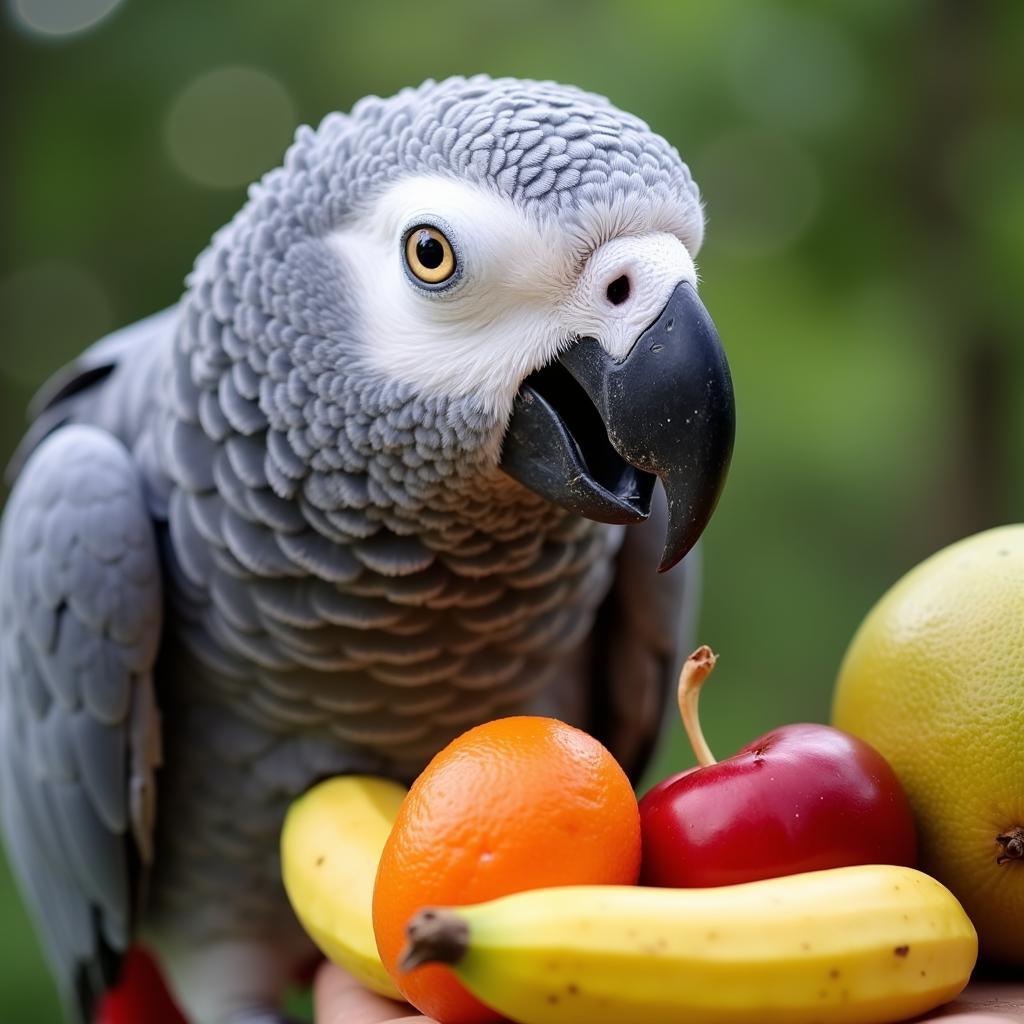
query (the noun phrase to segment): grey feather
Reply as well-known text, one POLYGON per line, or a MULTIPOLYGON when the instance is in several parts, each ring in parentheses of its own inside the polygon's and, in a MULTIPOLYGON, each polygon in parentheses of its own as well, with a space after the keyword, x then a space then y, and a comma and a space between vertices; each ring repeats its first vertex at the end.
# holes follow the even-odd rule
POLYGON ((296 580, 260 580, 252 583, 252 594, 255 605, 263 617, 264 624, 274 622, 301 630, 313 630, 322 625, 322 618, 313 605, 313 600, 308 588, 296 580))
POLYGON ((283 552, 274 533, 244 518, 230 508, 226 508, 222 520, 224 537, 228 550, 245 570, 256 576, 278 576, 301 575, 299 571, 283 552))
POLYGON ((294 534, 305 530, 308 524, 301 511, 294 502, 283 499, 267 486, 252 490, 249 497, 249 505, 258 520, 271 528, 278 534, 294 534))
POLYGON ((242 485, 251 491, 267 487, 267 481, 264 469, 265 446, 261 438, 254 438, 247 435, 228 438, 224 448, 232 469, 242 485))
POLYGON ((700 579, 700 548, 693 550, 675 572, 657 574, 667 510, 660 487, 656 492, 649 521, 638 527, 627 530, 617 562, 614 586, 600 614, 592 645, 604 678, 604 703, 595 725, 622 764, 636 777, 649 759, 665 724, 678 721, 677 716, 666 710, 674 703, 676 676, 683 659, 694 646, 700 579))
POLYGON ((398 537, 390 536, 364 540, 353 545, 353 550, 357 558, 366 566, 382 576, 405 576, 417 574, 428 568, 434 560, 435 554, 415 537, 398 537))
POLYGON ((53 826, 43 802, 35 799, 33 781, 16 770, 3 776, 0 812, 3 817, 6 845, 13 869, 35 913, 34 919, 44 947, 52 962, 57 950, 72 961, 88 961, 94 954, 95 935, 90 906, 81 896, 79 885, 61 870, 55 871, 48 850, 57 848, 53 826))
MULTIPOLYGON (((375 665, 372 670, 373 677, 391 686, 421 688, 442 681, 461 679, 466 668, 466 663, 464 659, 452 656, 446 652, 427 661, 420 661, 412 664, 390 665, 375 665)), ((395 708, 402 713, 414 713, 403 703, 401 708, 395 708)), ((445 692, 453 693, 449 687, 445 692)))
MULTIPOLYGON (((419 718, 423 716, 435 717, 459 701, 459 695, 450 685, 442 686, 416 687, 415 694, 403 695, 401 703, 391 705, 393 713, 398 717, 419 718)), ((386 673, 378 673, 379 678, 386 679, 386 673)))
MULTIPOLYGON (((23 574, 11 574, 17 576, 12 582, 12 592, 24 595, 26 606, 23 611, 25 633, 37 650, 44 651, 52 650, 56 644, 59 624, 58 608, 59 601, 52 604, 41 599, 41 595, 33 594, 23 574)), ((70 685, 64 679, 54 684, 57 691, 70 685)))
POLYGON ((311 596, 313 608, 322 620, 336 625, 365 630, 376 629, 387 630, 403 619, 407 614, 401 607, 396 607, 387 601, 370 599, 349 594, 339 589, 321 585, 313 588, 311 596))
POLYGON ((212 469, 215 489, 227 505, 238 514, 245 518, 251 519, 255 518, 249 503, 249 490, 238 477, 232 466, 225 449, 221 447, 214 459, 212 469))
POLYGON ((208 544, 222 549, 225 545, 222 527, 224 511, 224 503, 217 491, 211 491, 190 494, 181 490, 175 493, 175 500, 183 502, 187 505, 187 516, 192 526, 208 544))
MULTIPOLYGON (((89 716, 97 722, 110 726, 122 724, 131 702, 134 683, 131 672, 120 651, 107 640, 99 640, 88 646, 90 657, 80 659, 76 675, 80 694, 89 716)), ((149 624, 154 630, 160 625, 157 621, 149 624)))
POLYGON ((244 436, 256 433, 266 428, 268 422, 266 417, 255 402, 244 398, 240 395, 234 381, 225 376, 221 378, 221 385, 218 390, 218 398, 228 421, 234 429, 244 436))
POLYGON ((38 652, 37 659, 54 697, 68 711, 74 711, 81 701, 78 685, 78 666, 83 655, 87 658, 90 652, 98 655, 98 632, 90 628, 74 615, 61 615, 56 608, 53 613, 58 624, 56 643, 38 652))
POLYGON ((454 680, 455 685, 461 690, 492 690, 520 676, 524 665, 524 659, 504 656, 492 651, 481 650, 465 661, 462 669, 454 680))
POLYGON ((571 548, 565 545, 545 543, 541 552, 529 564, 505 577, 507 583, 510 587, 529 589, 543 585, 559 578, 562 572, 572 560, 573 552, 571 548))
POLYGON ((437 560, 415 575, 392 577, 381 580, 379 588, 375 592, 396 604, 419 607, 429 604, 449 589, 452 583, 452 574, 437 560))
POLYGON ((62 581, 73 618, 97 633, 104 632, 111 621, 118 598, 117 575, 108 572, 102 561, 91 557, 84 545, 80 545, 82 557, 70 556, 62 581))
POLYGON ((33 725, 28 723, 25 741, 29 747, 31 767, 38 779, 54 783, 76 782, 79 774, 74 748, 69 740, 75 729, 77 714, 68 715, 63 708, 54 708, 50 713, 33 725))
POLYGON ((351 744, 379 746, 393 758, 395 749, 423 740, 425 736, 429 736, 435 726, 431 721, 422 718, 415 722, 403 724, 389 711, 385 710, 376 714, 370 713, 362 714, 357 718, 338 717, 331 720, 330 729, 339 738, 351 744))
MULTIPOLYGON (((357 509, 335 509, 321 514, 329 532, 348 539, 363 539, 371 537, 381 529, 380 524, 374 521, 365 513, 357 509)), ((316 521, 314 516, 307 511, 307 515, 312 523, 316 521)))
POLYGON ((406 637, 378 632, 351 632, 344 640, 345 650, 353 656, 364 659, 368 662, 374 662, 390 665, 412 664, 425 661, 438 656, 443 650, 438 640, 431 636, 420 636, 406 637))
POLYGON ((180 570, 191 584, 200 587, 208 584, 214 574, 215 556, 216 549, 205 543, 189 507, 189 494, 183 490, 177 489, 172 493, 169 510, 170 532, 171 541, 177 554, 175 561, 180 570))
POLYGON ((124 781, 124 770, 129 732, 123 728, 123 717, 112 725, 104 724, 88 714, 77 714, 70 732, 78 776, 93 809, 108 832, 122 836, 128 825, 127 813, 128 791, 124 781))
POLYGON ((300 481, 305 477, 309 470, 308 464, 296 454, 289 444, 285 433, 278 430, 268 430, 267 435, 267 451, 268 457, 282 474, 292 481, 300 481))
POLYGON ((362 567, 349 548, 312 530, 306 530, 301 533, 279 535, 279 544, 286 557, 298 567, 315 576, 336 584, 352 583, 362 573, 362 567))
POLYGON ((544 617, 532 618, 517 635, 516 642, 517 650, 526 653, 537 653, 552 649, 559 639, 566 634, 568 622, 572 614, 562 610, 544 617))
POLYGON ((108 574, 114 593, 107 629, 115 645, 113 649, 127 666, 136 669, 141 660, 150 665, 155 657, 159 636, 160 605, 148 598, 153 583, 142 567, 148 556, 139 547, 129 547, 117 568, 108 574))
POLYGON ((259 633, 263 629, 259 612, 254 600, 254 596, 248 582, 220 571, 213 577, 210 596, 220 612, 233 628, 248 633, 259 633))
POLYGON ((183 487, 188 490, 198 492, 210 490, 214 487, 213 458, 217 451, 212 440, 204 433, 199 425, 177 418, 170 427, 165 449, 169 457, 175 479, 180 480, 183 487))
POLYGON ((9 672, 22 680, 26 715, 40 721, 48 714, 53 698, 41 671, 38 666, 34 652, 30 647, 26 636, 22 634, 11 639, 11 646, 8 663, 3 668, 2 672, 9 672))
POLYGON ((198 414, 199 422, 204 432, 214 441, 221 442, 227 438, 236 427, 228 420, 218 393, 210 391, 203 391, 198 398, 198 414))
POLYGON ((56 825, 57 841, 60 849, 65 852, 67 868, 82 888, 82 893, 105 916, 120 918, 127 915, 129 896, 127 886, 128 877, 123 846, 124 837, 113 833, 103 825, 78 782, 57 782, 46 787, 40 794, 43 806, 56 825))
MULTIPOLYGON (((28 458, 5 513, 0 541, 0 646, 18 652, 0 662, 0 704, 8 729, 0 751, 0 781, 4 796, 4 829, 14 867, 24 885, 70 1014, 85 1018, 98 991, 88 992, 90 978, 102 984, 108 949, 124 950, 134 909, 128 880, 133 834, 142 824, 129 820, 129 794, 135 781, 126 752, 158 728, 153 718, 131 725, 133 683, 128 666, 143 648, 151 655, 143 670, 151 672, 156 642, 160 627, 160 578, 155 544, 137 471, 120 443, 95 428, 70 426, 58 430, 28 458), (134 597, 133 614, 125 617, 106 573, 116 573, 128 561, 125 584, 134 597), (117 637, 131 638, 137 649, 122 654, 117 637), (53 703, 40 700, 39 679, 44 680, 53 703), (24 542, 42 537, 45 547, 24 542), (47 521, 40 532, 35 525, 41 516, 47 521), (41 616, 53 623, 40 629, 41 616)), ((138 793, 143 804, 153 797, 138 793)))

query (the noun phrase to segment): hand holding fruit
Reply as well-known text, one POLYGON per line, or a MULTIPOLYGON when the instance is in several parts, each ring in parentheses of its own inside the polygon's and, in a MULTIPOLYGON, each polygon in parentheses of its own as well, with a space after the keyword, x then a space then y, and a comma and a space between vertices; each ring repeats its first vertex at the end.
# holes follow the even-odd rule
POLYGON ((419 1014, 408 1004, 398 1003, 380 996, 368 989, 352 975, 328 961, 318 971, 314 984, 314 1021, 318 1024, 437 1024, 436 1020, 419 1014))

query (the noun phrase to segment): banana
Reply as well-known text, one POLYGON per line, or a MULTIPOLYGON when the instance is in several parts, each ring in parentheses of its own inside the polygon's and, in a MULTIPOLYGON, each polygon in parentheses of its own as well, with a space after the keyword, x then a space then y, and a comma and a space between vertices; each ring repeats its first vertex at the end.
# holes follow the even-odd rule
POLYGON ((448 963, 473 994, 498 1012, 524 1024, 883 1024, 920 1014, 955 997, 967 983, 977 955, 976 931, 955 897, 937 881, 913 869, 888 866, 855 866, 718 888, 685 890, 618 886, 571 887, 523 892, 474 906, 422 911, 411 920, 403 970, 429 962, 448 963))
POLYGON ((397 1000, 402 998, 381 963, 374 937, 371 912, 373 888, 379 859, 406 791, 400 784, 380 778, 347 775, 322 782, 294 802, 290 807, 281 833, 281 860, 284 885, 294 911, 310 937, 330 960, 341 965, 375 992, 397 1000))

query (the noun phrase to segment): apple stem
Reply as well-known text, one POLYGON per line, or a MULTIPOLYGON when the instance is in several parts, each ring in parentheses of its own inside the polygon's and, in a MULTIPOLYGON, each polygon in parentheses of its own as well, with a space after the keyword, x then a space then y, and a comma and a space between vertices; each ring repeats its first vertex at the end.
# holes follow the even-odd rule
POLYGON ((699 694, 705 680, 715 666, 717 656, 708 645, 702 645, 687 658, 680 672, 677 695, 680 713, 686 733, 699 765, 706 767, 717 763, 705 739, 701 728, 698 711, 699 694))

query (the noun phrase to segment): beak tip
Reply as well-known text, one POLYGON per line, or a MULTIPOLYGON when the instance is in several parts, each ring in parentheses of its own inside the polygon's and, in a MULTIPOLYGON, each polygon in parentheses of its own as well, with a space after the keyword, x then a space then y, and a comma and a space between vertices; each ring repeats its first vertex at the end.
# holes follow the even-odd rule
POLYGON ((714 463, 708 465, 705 472, 682 478, 678 474, 668 475, 661 478, 667 501, 668 510, 663 554, 658 568, 659 573, 667 572, 685 558, 698 542, 712 516, 723 487, 729 461, 727 456, 720 464, 714 463))
POLYGON ((671 545, 667 546, 663 554, 657 570, 659 574, 666 573, 676 566, 689 552, 693 548, 693 543, 689 543, 682 547, 671 545))

